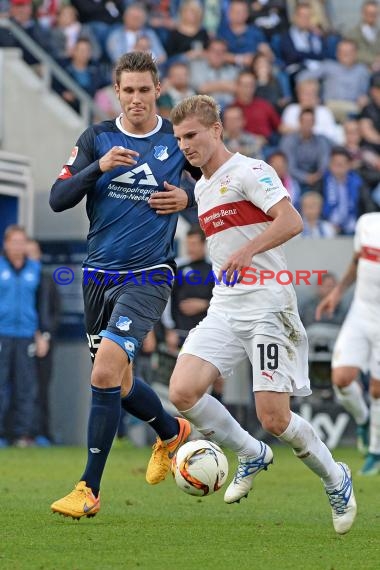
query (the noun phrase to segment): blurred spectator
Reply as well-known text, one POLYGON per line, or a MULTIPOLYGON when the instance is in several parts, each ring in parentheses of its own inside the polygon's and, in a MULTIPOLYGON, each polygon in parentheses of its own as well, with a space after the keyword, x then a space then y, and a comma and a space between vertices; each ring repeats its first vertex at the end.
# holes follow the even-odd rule
POLYGON ((356 221, 359 216, 359 202, 361 198, 361 192, 363 185, 363 181, 358 173, 350 169, 350 157, 347 151, 341 147, 337 147, 332 149, 329 167, 323 178, 323 195, 324 199, 323 214, 324 218, 332 223, 335 227, 338 233, 349 235, 354 233, 356 221))
MULTIPOLYGON (((39 293, 44 295, 44 299, 39 301, 39 305, 44 312, 42 319, 44 323, 48 323, 49 333, 44 333, 45 339, 49 341, 47 353, 41 355, 37 350, 36 359, 37 385, 37 392, 35 404, 35 415, 33 423, 33 432, 35 444, 42 447, 46 447, 51 445, 53 441, 50 422, 50 413, 49 394, 52 377, 53 365, 53 355, 55 342, 55 335, 57 331, 59 323, 60 307, 60 296, 51 274, 42 271, 42 286, 39 293)), ((42 256, 40 246, 36 240, 28 239, 26 246, 26 253, 28 258, 39 262, 42 256)))
POLYGON ((252 72, 248 71, 241 71, 238 76, 236 83, 236 97, 233 105, 238 106, 242 109, 245 119, 245 129, 252 134, 264 137, 268 143, 273 144, 276 140, 277 132, 280 122, 280 118, 277 112, 273 106, 265 100, 256 96, 256 79, 252 72))
POLYGON ((274 34, 279 34, 288 29, 289 25, 288 18, 286 0, 254 0, 250 2, 250 11, 249 22, 254 24, 264 32, 268 41, 271 39, 274 34))
POLYGON ((9 0, 0 0, 0 18, 8 18, 9 16, 9 7, 10 9, 9 2, 10 4, 9 0))
POLYGON ((154 29, 161 41, 163 45, 166 45, 166 41, 170 30, 175 29, 177 25, 177 15, 181 1, 182 0, 149 0, 148 5, 148 25, 154 29))
POLYGON ((300 201, 301 191, 300 186, 296 179, 290 175, 288 168, 288 162, 286 154, 279 150, 272 152, 267 159, 268 164, 274 168, 278 175, 282 183, 288 192, 292 203, 294 207, 298 210, 300 209, 300 201))
POLYGON ((373 74, 370 80, 370 101, 368 104, 363 110, 360 116, 360 127, 363 144, 365 148, 374 152, 377 157, 380 155, 380 72, 373 74))
POLYGON ((304 69, 316 69, 321 61, 325 56, 325 52, 323 40, 320 32, 315 29, 312 18, 312 10, 310 4, 306 2, 301 2, 296 5, 290 28, 281 35, 279 50, 289 76, 293 77, 300 71, 304 69))
POLYGON ((264 34, 257 26, 247 23, 249 16, 249 8, 246 0, 231 0, 228 9, 226 18, 221 24, 217 33, 217 37, 222 39, 226 42, 228 50, 226 57, 227 62, 243 67, 251 65, 253 56, 259 51, 265 53, 272 54, 264 34))
POLYGON ((59 12, 64 5, 67 5, 67 0, 36 0, 38 1, 33 3, 36 7, 36 16, 39 23, 45 28, 52 29, 56 24, 59 12))
POLYGON ((112 77, 112 83, 101 88, 97 90, 94 97, 94 101, 98 106, 106 115, 110 120, 120 115, 120 102, 115 90, 116 79, 114 71, 112 77))
POLYGON ((167 56, 164 48, 159 38, 153 29, 147 28, 147 11, 145 7, 142 3, 135 2, 127 6, 123 13, 123 23, 115 27, 110 33, 107 39, 106 46, 106 51, 111 62, 115 64, 123 54, 134 50, 139 37, 143 36, 149 40, 149 48, 158 65, 166 61, 167 56))
POLYGON ((272 104, 280 113, 286 105, 290 102, 292 97, 289 78, 285 72, 277 69, 273 66, 273 62, 266 54, 258 53, 254 57, 250 68, 254 74, 256 79, 256 96, 265 100, 272 104))
POLYGON ((164 117, 169 117, 170 112, 174 106, 186 97, 190 96, 195 94, 195 90, 191 88, 189 81, 189 70, 188 65, 184 62, 178 61, 172 63, 169 67, 167 75, 162 84, 161 94, 157 102, 157 104, 160 114, 164 117))
MULTIPOLYGON (((10 0, 9 9, 9 17, 11 21, 18 26, 41 47, 46 50, 49 54, 53 55, 50 31, 40 25, 33 15, 33 7, 32 0, 10 0)), ((38 64, 38 60, 15 38, 9 29, 0 27, 0 47, 16 47, 22 50, 24 60, 30 65, 34 65, 38 64)))
POLYGON ((301 81, 307 79, 317 79, 322 81, 322 90, 324 102, 333 113, 335 118, 339 122, 343 122, 347 117, 347 115, 358 114, 360 110, 368 101, 367 92, 368 93, 370 73, 365 65, 357 62, 357 46, 352 40, 344 39, 338 43, 337 50, 337 61, 331 60, 325 60, 321 62, 317 70, 310 70, 300 73, 297 78, 301 81))
POLYGON ((287 0, 288 10, 292 18, 293 17, 295 10, 296 5, 301 3, 306 4, 310 6, 311 16, 310 18, 311 22, 312 29, 318 32, 326 32, 332 29, 332 24, 330 18, 329 10, 330 6, 330 0, 306 0, 303 2, 299 0, 287 0))
POLYGON ((245 130, 244 129, 245 120, 243 112, 241 108, 237 106, 232 105, 225 108, 223 114, 223 127, 224 125, 223 136, 224 142, 227 148, 232 152, 238 152, 244 155, 259 159, 262 159, 262 153, 263 139, 252 134, 245 130))
POLYGON ((314 295, 306 299, 300 306, 300 316, 305 328, 317 322, 322 323, 326 323, 340 325, 342 324, 347 313, 347 303, 340 302, 331 315, 326 312, 322 313, 321 319, 316 322, 315 315, 316 309, 321 300, 325 298, 339 282, 333 273, 328 272, 322 275, 321 282, 320 284, 316 285, 314 295))
POLYGON ((202 59, 198 59, 191 61, 190 66, 191 81, 190 82, 192 86, 198 93, 210 95, 217 101, 222 108, 231 103, 234 97, 235 89, 235 81, 238 74, 238 69, 233 65, 225 62, 227 51, 226 43, 220 38, 211 39, 202 59))
POLYGON ((282 137, 280 144, 280 148, 286 155, 288 159, 290 174, 299 182, 302 194, 308 190, 321 190, 321 183, 322 177, 328 166, 331 146, 327 138, 322 135, 314 134, 314 110, 305 108, 301 110, 300 119, 300 127, 299 132, 293 133, 282 137))
POLYGON ((363 3, 361 11, 361 20, 351 31, 347 33, 347 36, 355 41, 358 49, 358 61, 371 67, 375 62, 380 53, 380 39, 379 16, 379 5, 377 0, 370 0, 363 3))
MULTIPOLYGON (((95 95, 96 91, 102 87, 107 83, 101 72, 92 62, 92 53, 90 41, 86 38, 79 38, 73 49, 72 56, 64 66, 65 71, 74 79, 79 86, 83 89, 92 97, 95 95)), ((70 104, 78 112, 80 105, 74 93, 68 90, 58 88, 64 100, 70 104)))
POLYGON ((230 0, 202 0, 203 10, 203 25, 207 32, 210 38, 216 37, 218 30, 222 21, 225 21, 226 14, 229 6, 230 0))
POLYGON ((343 126, 344 132, 344 147, 347 151, 350 157, 351 166, 353 170, 359 170, 363 166, 364 162, 363 150, 361 146, 361 137, 359 121, 355 119, 349 119, 344 122, 343 126))
POLYGON ((43 323, 38 312, 38 299, 44 300, 44 294, 39 295, 39 289, 42 285, 40 263, 26 258, 26 234, 22 227, 14 225, 5 230, 3 247, 4 255, 0 257, 0 448, 9 444, 5 438, 5 417, 10 405, 11 398, 10 436, 18 447, 25 447, 32 444, 34 413, 34 405, 37 385, 34 355, 44 356, 49 348, 49 342, 45 334, 50 332, 43 323))
POLYGON ((149 384, 153 384, 154 376, 152 358, 157 349, 157 340, 155 330, 149 331, 143 342, 138 354, 134 362, 134 375, 139 377, 149 384))
POLYGON ((330 140, 335 143, 341 142, 342 135, 331 111, 325 105, 321 105, 319 101, 319 83, 315 80, 307 80, 297 83, 296 87, 297 103, 292 103, 285 107, 281 119, 281 124, 279 129, 282 134, 287 134, 295 132, 299 129, 299 120, 301 109, 310 108, 314 110, 314 134, 324 135, 330 140))
POLYGON ((184 0, 180 6, 178 22, 176 28, 170 31, 165 47, 169 58, 176 58, 180 57, 188 62, 203 56, 203 50, 208 47, 209 37, 207 32, 203 26, 203 10, 202 6, 198 0, 184 0))
MULTIPOLYGON (((350 157, 352 171, 356 169, 370 190, 374 188, 380 181, 380 157, 372 150, 367 149, 363 146, 361 137, 360 124, 358 120, 350 119, 345 122, 343 126, 344 130, 344 146, 350 157)), ((374 197, 372 192, 372 194, 372 200, 374 197)))
MULTIPOLYGON (((206 316, 214 285, 212 266, 206 259, 206 245, 205 236, 198 224, 194 224, 187 232, 186 241, 186 249, 187 261, 178 265, 177 277, 174 282, 172 294, 163 318, 166 328, 165 340, 167 348, 173 355, 177 355, 178 351, 182 346, 189 332, 206 316)), ((220 375, 213 386, 212 395, 221 401, 223 390, 223 379, 220 375)))
POLYGON ((106 42, 111 31, 120 24, 122 16, 124 4, 124 0, 110 0, 106 1, 92 0, 71 0, 71 4, 77 9, 79 16, 79 21, 83 24, 88 24, 97 38, 102 50, 104 57, 106 54, 106 42))
POLYGON ((173 328, 167 330, 166 335, 167 346, 171 351, 175 352, 181 347, 189 332, 193 328, 206 316, 214 285, 212 277, 212 266, 206 259, 206 242, 204 233, 196 223, 188 231, 186 237, 186 261, 178 265, 177 277, 174 282, 170 305, 173 328))
POLYGON ((72 56, 76 44, 79 38, 85 38, 89 40, 91 44, 92 56, 92 60, 99 60, 101 56, 101 48, 96 38, 91 29, 88 25, 79 22, 77 10, 72 5, 65 5, 60 8, 57 18, 56 24, 51 32, 53 49, 56 58, 62 61, 72 56))
POLYGON ((304 226, 303 232, 299 235, 304 238, 333 238, 336 234, 336 230, 333 224, 322 219, 323 199, 320 193, 313 191, 308 191, 302 195, 300 202, 300 210, 304 226))

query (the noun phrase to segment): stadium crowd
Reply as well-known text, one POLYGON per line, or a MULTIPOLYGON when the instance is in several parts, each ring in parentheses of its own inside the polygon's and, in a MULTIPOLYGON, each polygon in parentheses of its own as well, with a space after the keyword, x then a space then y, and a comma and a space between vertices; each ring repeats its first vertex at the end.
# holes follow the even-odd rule
MULTIPOLYGON (((160 67, 162 90, 158 103, 159 113, 166 117, 173 106, 186 96, 196 93, 211 94, 222 107, 227 146, 235 151, 281 164, 282 179, 306 221, 304 237, 327 237, 353 234, 355 222, 360 215, 380 209, 380 47, 379 6, 376 1, 366 0, 359 6, 357 25, 349 31, 338 31, 326 1, 246 0, 186 0, 171 2, 155 0, 136 2, 125 0, 102 2, 95 0, 3 0, 0 5, 1 18, 7 17, 21 27, 63 67, 109 117, 117 116, 121 110, 113 88, 112 67, 121 54, 131 50, 151 51, 160 67), (304 194, 317 191, 321 200, 307 198, 305 207, 304 194), (313 215, 307 205, 312 201, 314 205, 313 215)), ((79 108, 74 94, 56 82, 55 88, 74 109, 79 108)), ((0 47, 15 46, 18 42, 6 28, 0 30, 0 47)), ((33 56, 23 48, 25 60, 35 64, 33 56)))

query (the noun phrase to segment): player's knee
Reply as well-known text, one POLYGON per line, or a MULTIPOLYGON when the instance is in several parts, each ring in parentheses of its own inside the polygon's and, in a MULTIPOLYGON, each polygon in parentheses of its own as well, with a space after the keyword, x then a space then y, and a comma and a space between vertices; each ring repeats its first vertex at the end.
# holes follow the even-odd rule
POLYGON ((169 398, 172 404, 180 411, 188 410, 193 406, 197 399, 193 395, 186 387, 176 384, 170 386, 169 391, 169 398))
POLYGON ((357 370, 348 369, 343 367, 341 368, 337 368, 332 371, 332 384, 338 388, 344 388, 350 385, 354 381, 356 380, 357 374, 357 370))
POLYGON ((286 429, 289 423, 289 418, 288 416, 265 412, 259 416, 259 420, 263 428, 268 432, 275 436, 281 435, 286 429))
POLYGON ((91 376, 91 384, 96 387, 103 388, 108 388, 116 386, 117 380, 115 382, 115 375, 111 372, 109 368, 100 364, 95 364, 91 376))

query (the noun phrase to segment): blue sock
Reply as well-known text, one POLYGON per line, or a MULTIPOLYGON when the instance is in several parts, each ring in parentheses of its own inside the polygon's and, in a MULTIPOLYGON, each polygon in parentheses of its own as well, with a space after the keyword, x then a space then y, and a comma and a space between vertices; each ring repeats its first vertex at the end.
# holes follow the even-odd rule
POLYGON ((143 421, 148 423, 156 432, 162 440, 170 439, 176 436, 179 432, 179 426, 177 420, 165 411, 158 396, 149 385, 139 378, 135 377, 133 383, 132 388, 128 395, 121 400, 123 409, 132 415, 143 421))
POLYGON ((81 478, 97 497, 100 486, 100 482, 111 446, 118 427, 121 409, 120 404, 120 387, 107 388, 103 389, 92 386, 92 399, 91 408, 88 425, 88 456, 86 468, 81 478))

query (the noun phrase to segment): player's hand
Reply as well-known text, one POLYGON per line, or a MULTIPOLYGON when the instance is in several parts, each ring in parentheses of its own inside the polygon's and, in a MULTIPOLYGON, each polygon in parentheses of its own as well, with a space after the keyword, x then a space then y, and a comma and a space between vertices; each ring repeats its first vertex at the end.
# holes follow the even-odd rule
POLYGON ((45 357, 48 353, 50 348, 50 342, 39 332, 38 331, 35 335, 35 347, 36 352, 35 353, 37 357, 41 358, 45 357))
POLYGON ((315 317, 318 322, 321 318, 323 313, 326 313, 330 317, 332 317, 333 313, 341 298, 341 294, 337 288, 334 288, 325 298, 321 300, 316 309, 315 313, 315 317))
POLYGON ((148 201, 149 205, 154 209, 155 209, 157 214, 171 214, 185 209, 188 204, 188 196, 185 191, 180 188, 170 184, 165 181, 164 184, 166 191, 153 193, 148 201))
POLYGON ((187 316, 192 316, 200 313, 207 310, 209 305, 209 301, 205 299, 197 298, 189 298, 182 300, 179 304, 179 308, 182 313, 187 316))
POLYGON ((115 167, 122 166, 129 167, 135 165, 137 162, 136 158, 139 156, 139 153, 133 150, 129 149, 119 146, 115 146, 110 149, 99 161, 99 166, 102 172, 106 172, 115 168, 115 167))
POLYGON ((218 275, 218 280, 221 281, 227 285, 232 287, 243 279, 244 275, 243 270, 252 266, 252 254, 249 246, 244 246, 232 254, 226 262, 221 268, 218 275))

